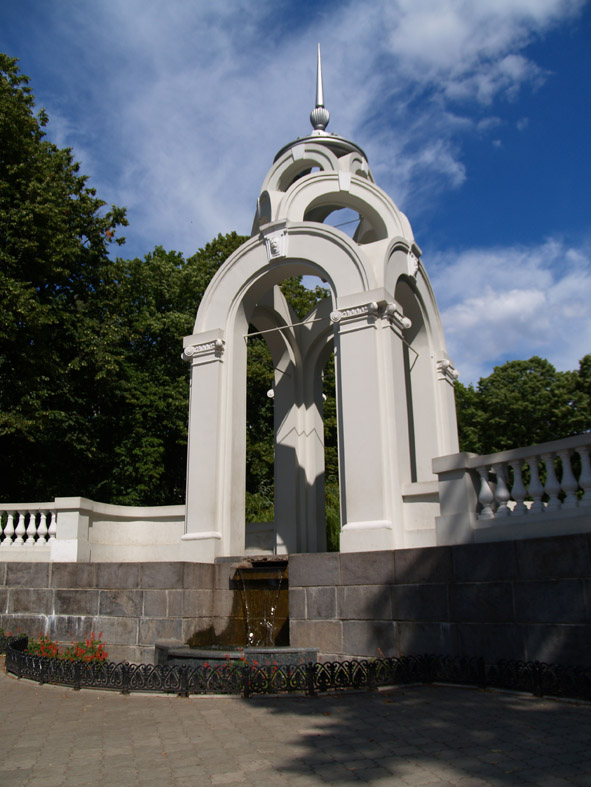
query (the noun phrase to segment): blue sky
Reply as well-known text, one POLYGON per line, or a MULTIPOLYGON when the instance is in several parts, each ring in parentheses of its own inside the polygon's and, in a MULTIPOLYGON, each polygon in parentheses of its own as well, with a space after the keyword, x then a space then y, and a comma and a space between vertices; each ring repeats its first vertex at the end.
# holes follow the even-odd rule
POLYGON ((440 306, 449 352, 464 382, 474 382, 508 359, 542 355, 561 369, 577 368, 579 359, 591 349, 591 156, 589 152, 591 105, 591 4, 586 0, 359 0, 323 2, 210 0, 4 0, 0 12, 0 50, 17 57, 50 121, 47 135, 60 146, 70 146, 104 201, 128 206, 127 244, 119 252, 124 256, 143 256, 158 244, 190 254, 220 232, 249 233, 259 188, 278 148, 308 131, 314 91, 316 41, 322 45, 326 103, 332 115, 329 130, 356 141, 367 153, 374 176, 410 219, 440 306))

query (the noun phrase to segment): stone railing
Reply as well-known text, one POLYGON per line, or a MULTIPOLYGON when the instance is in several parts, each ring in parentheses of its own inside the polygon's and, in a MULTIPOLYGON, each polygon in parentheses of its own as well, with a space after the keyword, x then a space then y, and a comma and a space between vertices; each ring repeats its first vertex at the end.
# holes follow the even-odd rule
POLYGON ((184 531, 185 506, 134 507, 105 504, 78 497, 56 498, 53 502, 0 504, 0 562, 20 561, 25 562, 75 562, 79 561, 96 562, 159 561, 183 559, 181 537, 184 531))
POLYGON ((0 504, 0 561, 4 561, 9 553, 20 556, 20 559, 27 561, 46 561, 50 559, 51 547, 51 541, 55 540, 57 532, 57 516, 56 507, 54 501, 44 503, 10 504, 0 504))
POLYGON ((433 459, 433 469, 439 478, 441 515, 436 519, 437 543, 442 544, 513 539, 591 531, 591 432, 551 442, 483 456, 463 453, 433 459))

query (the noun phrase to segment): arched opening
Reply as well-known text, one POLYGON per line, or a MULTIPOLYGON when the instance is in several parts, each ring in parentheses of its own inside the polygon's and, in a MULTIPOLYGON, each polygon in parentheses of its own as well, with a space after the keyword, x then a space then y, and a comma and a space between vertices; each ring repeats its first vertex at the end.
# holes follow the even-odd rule
POLYGON ((323 398, 324 474, 324 498, 327 551, 339 551, 341 526, 340 503, 338 432, 335 359, 334 350, 332 346, 326 361, 322 375, 323 398))
POLYGON ((383 219, 363 201, 350 196, 330 195, 329 199, 316 200, 309 205, 304 214, 304 221, 311 221, 328 224, 344 232, 360 245, 371 243, 387 237, 387 231, 383 219))
POLYGON ((341 230, 351 238, 354 239, 361 221, 360 212, 347 207, 342 208, 337 208, 330 213, 324 218, 323 223, 327 224, 341 230))
POLYGON ((295 161, 291 166, 286 168, 282 174, 277 185, 279 191, 286 191, 298 180, 310 174, 321 171, 321 167, 317 162, 312 159, 301 159, 295 161))
MULTIPOLYGON (((325 444, 323 426, 323 372, 328 354, 331 360, 325 386, 331 399, 328 407, 334 414, 334 363, 332 359, 332 326, 329 319, 331 297, 320 278, 308 276, 308 286, 302 283, 302 276, 291 276, 284 279, 255 305, 246 337, 247 350, 246 419, 246 451, 245 552, 325 551, 326 547, 325 482, 325 444), (325 308, 321 316, 318 312, 319 303, 325 308)), ((335 416, 332 420, 330 462, 331 523, 338 528, 338 469, 335 416)), ((338 530, 334 542, 338 549, 338 530)))
MULTIPOLYGON (((258 483, 269 479, 269 471, 254 473, 254 466, 248 469, 252 493, 261 492, 263 515, 250 514, 249 519, 269 520, 273 508, 275 545, 278 554, 326 551, 324 478, 325 472, 322 373, 332 348, 328 346, 342 330, 330 319, 338 298, 355 296, 372 288, 375 274, 345 237, 310 224, 308 228, 298 227, 286 237, 289 256, 274 258, 264 236, 250 238, 216 274, 202 300, 192 336, 186 338, 187 355, 192 361, 192 377, 188 464, 186 541, 198 541, 199 555, 237 555, 245 551, 245 505, 247 413, 247 334, 269 331, 263 335, 273 358, 273 402, 266 395, 269 369, 265 372, 252 410, 273 410, 274 430, 274 488, 272 494, 258 483), (296 281, 295 292, 304 303, 290 308, 281 288, 289 287, 291 277, 318 276, 325 278, 331 296, 318 303, 318 295, 296 281), (311 303, 317 304, 307 321, 311 303)), ((344 464, 340 480, 344 489, 345 469, 344 464)), ((266 465, 271 465, 271 452, 268 448, 266 465)), ((347 366, 346 378, 355 372, 347 366)), ((344 388, 339 371, 339 389, 344 388)))
POLYGON ((258 527, 264 523, 274 522, 274 410, 273 405, 274 367, 270 349, 264 335, 257 332, 255 326, 251 324, 248 329, 247 346, 246 423, 246 465, 245 496, 246 548, 249 548, 249 537, 252 533, 252 545, 259 544, 265 552, 262 534, 267 532, 268 528, 258 527), (261 537, 255 537, 255 533, 261 537))

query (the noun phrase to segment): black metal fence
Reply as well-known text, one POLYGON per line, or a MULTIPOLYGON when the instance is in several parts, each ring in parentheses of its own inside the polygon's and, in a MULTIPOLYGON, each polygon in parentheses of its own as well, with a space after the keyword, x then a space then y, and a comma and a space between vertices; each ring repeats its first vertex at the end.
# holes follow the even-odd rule
POLYGON ((482 658, 467 659, 433 655, 404 656, 396 658, 282 665, 225 664, 221 666, 170 666, 106 662, 88 663, 45 657, 26 653, 28 639, 23 637, 6 641, 6 668, 10 673, 39 682, 70 686, 75 689, 92 688, 116 690, 126 695, 133 691, 174 693, 184 697, 194 694, 240 694, 246 698, 254 694, 304 693, 308 695, 350 689, 375 689, 379 687, 418 683, 442 683, 472 685, 481 688, 498 688, 529 692, 537 696, 555 696, 591 700, 591 668, 555 665, 536 662, 504 661, 489 664, 482 658))
POLYGON ((0 654, 5 654, 7 646, 9 641, 16 638, 9 636, 11 635, 6 635, 2 629, 0 629, 0 654))

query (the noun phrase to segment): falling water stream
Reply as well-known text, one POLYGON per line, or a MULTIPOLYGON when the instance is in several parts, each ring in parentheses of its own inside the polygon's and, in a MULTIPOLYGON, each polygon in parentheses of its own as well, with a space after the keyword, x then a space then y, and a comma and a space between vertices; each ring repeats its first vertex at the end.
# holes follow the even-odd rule
POLYGON ((236 575, 244 616, 246 646, 252 647, 268 647, 278 644, 278 639, 284 620, 288 616, 287 603, 287 565, 286 561, 268 560, 245 560, 236 567, 236 575))
POLYGON ((261 579, 260 574, 262 570, 251 567, 239 566, 237 572, 241 585, 241 593, 245 616, 247 646, 268 647, 275 644, 275 623, 281 595, 282 586, 285 582, 285 569, 264 570, 264 574, 270 574, 261 579))

